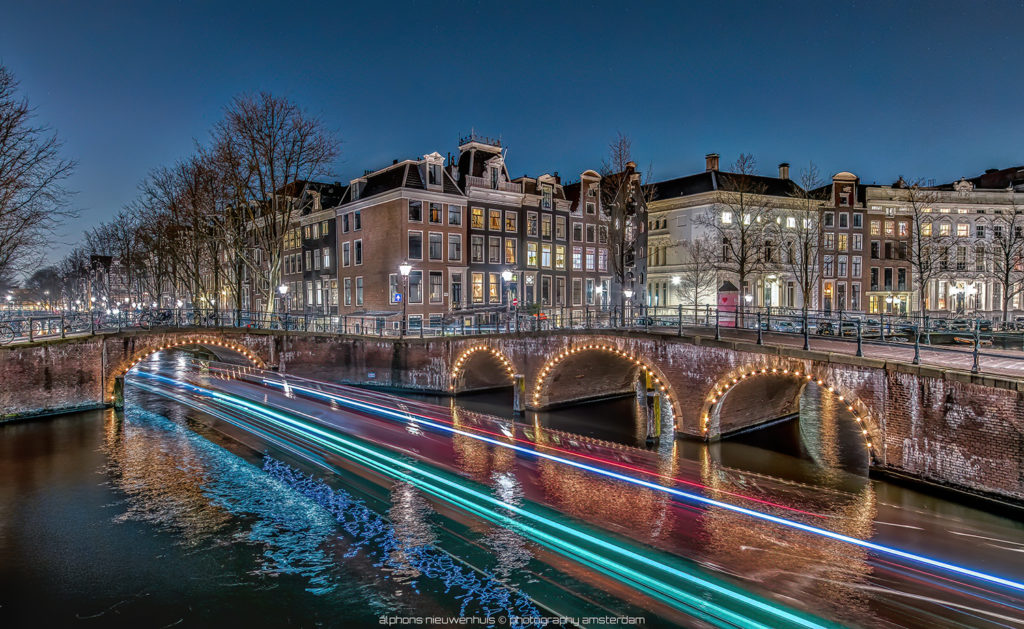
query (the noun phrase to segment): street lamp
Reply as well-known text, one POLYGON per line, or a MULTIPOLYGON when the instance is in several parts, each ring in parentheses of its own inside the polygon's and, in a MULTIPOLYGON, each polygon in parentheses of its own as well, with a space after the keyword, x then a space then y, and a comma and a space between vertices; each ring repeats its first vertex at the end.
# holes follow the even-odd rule
POLYGON ((506 332, 510 332, 511 302, 510 290, 511 288, 510 283, 513 278, 513 271, 506 269, 500 274, 503 281, 505 291, 506 313, 506 332))
POLYGON ((287 333, 288 323, 287 319, 289 312, 288 303, 287 299, 288 289, 288 285, 283 283, 278 286, 278 292, 280 293, 282 302, 284 309, 284 324, 285 330, 287 333))
MULTIPOLYGON (((627 288, 623 290, 623 295, 626 301, 626 305, 628 308, 628 313, 624 311, 623 315, 628 318, 627 319, 631 320, 632 316, 632 305, 631 301, 634 294, 634 292, 631 288, 627 288)), ((622 323, 625 325, 625 322, 622 323)))
POLYGON ((403 312, 402 323, 400 332, 400 336, 404 336, 407 332, 407 306, 409 286, 409 276, 413 267, 408 262, 404 262, 398 266, 403 283, 403 291, 402 296, 403 312))

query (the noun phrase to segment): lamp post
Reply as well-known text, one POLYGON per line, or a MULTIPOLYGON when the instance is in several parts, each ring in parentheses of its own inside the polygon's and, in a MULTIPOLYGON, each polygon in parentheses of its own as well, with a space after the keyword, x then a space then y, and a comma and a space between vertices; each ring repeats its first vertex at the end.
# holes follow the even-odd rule
POLYGON ((631 301, 634 293, 632 289, 626 288, 623 292, 625 299, 625 303, 628 308, 628 315, 627 312, 623 312, 624 317, 628 320, 630 325, 632 322, 632 314, 631 310, 632 306, 632 302, 631 301))
POLYGON ((510 319, 511 321, 511 297, 510 292, 511 286, 511 282, 514 276, 513 272, 506 268, 501 274, 505 290, 506 314, 506 331, 508 334, 511 330, 510 319))
POLYGON ((409 286, 409 278, 412 268, 408 262, 404 262, 398 266, 403 282, 403 291, 402 295, 403 313, 401 328, 400 333, 400 337, 404 337, 407 332, 407 306, 409 286))
POLYGON ((287 284, 282 283, 278 288, 284 312, 283 323, 285 329, 287 332, 287 318, 289 313, 288 302, 288 291, 289 289, 287 284))

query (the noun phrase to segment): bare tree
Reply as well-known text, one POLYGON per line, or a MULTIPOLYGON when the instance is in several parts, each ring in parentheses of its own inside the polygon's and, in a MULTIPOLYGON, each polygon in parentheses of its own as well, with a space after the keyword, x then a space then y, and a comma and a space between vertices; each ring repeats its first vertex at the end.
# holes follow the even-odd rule
POLYGON ((124 278, 128 297, 140 302, 142 298, 138 266, 139 250, 139 220, 135 213, 129 210, 122 210, 110 220, 86 232, 86 240, 92 253, 97 254, 108 255, 118 260, 120 270, 124 273, 124 278))
POLYGON ((77 306, 87 302, 88 292, 87 282, 90 276, 90 262, 89 255, 85 247, 80 245, 75 247, 69 252, 64 257, 57 265, 57 269, 61 282, 61 290, 66 306, 70 307, 71 303, 77 306))
POLYGON ((807 169, 801 172, 800 189, 795 194, 797 212, 792 216, 787 216, 776 222, 776 228, 779 232, 779 240, 784 249, 781 256, 784 265, 793 276, 800 291, 802 306, 802 313, 806 315, 812 302, 815 288, 821 275, 821 269, 818 262, 821 245, 820 234, 820 206, 823 200, 816 197, 814 191, 823 184, 816 164, 810 162, 807 169))
POLYGON ((624 290, 636 290, 633 285, 646 279, 640 276, 646 273, 646 252, 643 244, 646 231, 647 206, 654 196, 654 188, 649 183, 649 173, 646 178, 638 171, 632 156, 631 138, 619 132, 609 145, 609 151, 602 163, 600 191, 601 205, 601 218, 606 224, 610 249, 610 264, 615 284, 618 288, 619 307, 623 312, 626 301, 624 290))
POLYGON ((692 306, 696 317, 701 298, 715 295, 718 268, 716 257, 719 253, 717 245, 713 239, 705 235, 679 245, 683 251, 684 259, 679 277, 679 283, 675 288, 682 304, 692 306))
POLYGON ((903 201, 910 218, 910 245, 908 253, 913 285, 918 295, 918 307, 924 315, 930 306, 927 300, 927 290, 930 283, 948 271, 948 260, 950 249, 955 245, 953 233, 943 234, 940 229, 932 229, 938 225, 933 221, 932 206, 938 198, 936 192, 923 186, 921 180, 908 184, 901 176, 897 184, 902 189, 897 198, 903 201))
POLYGON ((224 118, 216 126, 214 132, 214 152, 223 158, 220 163, 234 170, 221 174, 235 198, 233 206, 241 211, 248 240, 263 253, 264 259, 254 259, 250 256, 238 256, 246 265, 254 282, 253 288, 264 296, 267 313, 275 310, 274 290, 281 280, 285 235, 300 212, 293 199, 302 195, 287 195, 280 192, 293 185, 324 175, 338 154, 339 142, 319 118, 310 116, 289 100, 265 93, 236 97, 226 110, 224 118))
POLYGON ((61 299, 61 290, 62 284, 59 272, 56 267, 48 266, 39 269, 32 273, 25 282, 24 287, 28 292, 32 299, 43 305, 48 309, 52 309, 61 299))
MULTIPOLYGON (((742 153, 733 165, 731 173, 719 172, 720 189, 717 194, 713 206, 704 214, 696 217, 696 223, 704 227, 714 238, 720 249, 716 264, 719 270, 736 278, 738 287, 742 290, 759 273, 763 272, 772 261, 775 252, 767 245, 775 213, 774 201, 767 195, 767 187, 756 174, 756 162, 752 155, 742 153)), ((739 303, 739 319, 742 326, 745 304, 745 299, 741 296, 739 303)))
POLYGON ((990 248, 991 256, 991 266, 990 275, 1001 290, 1002 322, 1007 323, 1009 306, 1015 296, 1024 291, 1024 209, 1016 202, 1015 194, 1009 209, 1000 214, 993 215, 991 225, 993 240, 990 248))
POLYGON ((63 220, 75 215, 68 207, 68 193, 61 185, 75 167, 75 163, 60 157, 62 142, 46 127, 33 124, 34 111, 26 99, 17 95, 18 82, 4 66, 0 65, 0 277, 9 276, 25 269, 27 264, 48 244, 48 238, 63 220))

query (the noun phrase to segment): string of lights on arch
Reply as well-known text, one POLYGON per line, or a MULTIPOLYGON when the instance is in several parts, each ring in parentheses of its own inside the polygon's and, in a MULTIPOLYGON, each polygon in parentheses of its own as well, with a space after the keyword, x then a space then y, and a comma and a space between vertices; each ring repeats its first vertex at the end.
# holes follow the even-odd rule
POLYGON ((449 390, 454 391, 456 387, 455 380, 462 371, 465 364, 472 355, 481 352, 488 353, 501 363, 502 367, 510 378, 514 377, 515 371, 511 361, 500 351, 487 345, 480 344, 471 347, 462 352, 456 360, 453 367, 451 381, 449 385, 449 390))
MULTIPOLYGON (((805 381, 810 384, 815 384, 831 393, 837 393, 836 387, 819 378, 815 378, 812 374, 798 370, 771 368, 763 368, 741 372, 738 376, 734 376, 723 381, 716 385, 708 399, 709 403, 705 411, 702 415, 702 432, 706 437, 709 431, 710 417, 713 409, 730 389, 749 378, 761 375, 781 375, 794 377, 805 381)), ((845 404, 846 410, 852 413, 859 427, 860 432, 869 451, 874 452, 874 447, 866 425, 867 415, 860 413, 857 409, 857 405, 848 394, 839 393, 837 400, 845 404)))
POLYGON ((251 351, 243 346, 233 343, 226 342, 221 340, 204 338, 188 338, 177 342, 165 343, 154 349, 148 349, 144 351, 134 360, 130 364, 122 373, 126 373, 138 365, 148 357, 157 352, 184 346, 193 345, 222 347, 223 348, 232 350, 244 356, 259 368, 264 366, 263 361, 251 351))
POLYGON ((541 393, 545 380, 558 364, 568 357, 587 351, 603 351, 616 355, 633 363, 639 367, 643 373, 650 375, 656 389, 664 394, 668 399, 675 415, 679 416, 676 401, 668 390, 666 384, 656 373, 653 367, 647 364, 640 358, 615 346, 601 343, 589 343, 581 345, 565 347, 547 361, 538 373, 531 398, 534 406, 539 405, 541 393))

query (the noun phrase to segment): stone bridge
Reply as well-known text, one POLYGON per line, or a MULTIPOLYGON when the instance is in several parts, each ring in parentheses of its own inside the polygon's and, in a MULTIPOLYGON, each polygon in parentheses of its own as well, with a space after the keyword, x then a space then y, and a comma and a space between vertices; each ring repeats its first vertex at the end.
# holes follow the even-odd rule
POLYGON ((421 339, 376 338, 250 330, 135 331, 74 338, 0 348, 0 417, 57 412, 111 403, 117 378, 153 352, 174 347, 200 348, 226 362, 242 362, 333 382, 452 394, 511 385, 522 376, 526 408, 541 409, 637 391, 638 383, 659 401, 665 430, 680 436, 711 440, 798 412, 800 396, 805 387, 823 387, 846 406, 850 421, 857 422, 872 468, 1024 502, 1024 380, 781 346, 697 336, 670 336, 631 331, 562 331, 421 339))

